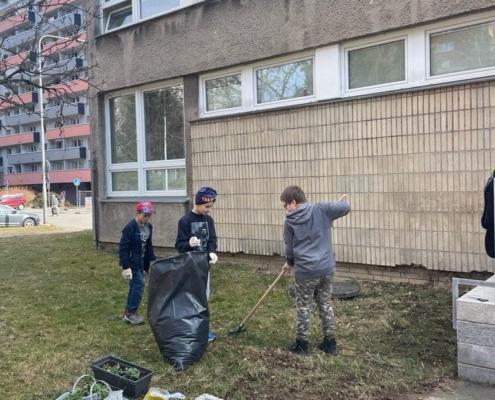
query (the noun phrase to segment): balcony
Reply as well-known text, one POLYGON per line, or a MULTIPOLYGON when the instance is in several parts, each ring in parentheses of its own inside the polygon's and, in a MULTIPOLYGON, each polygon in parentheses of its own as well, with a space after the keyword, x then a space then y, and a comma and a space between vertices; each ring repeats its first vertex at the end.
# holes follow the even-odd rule
MULTIPOLYGON (((76 37, 62 40, 47 44, 43 47, 42 54, 45 55, 51 55, 63 50, 67 50, 82 45, 81 41, 85 41, 87 36, 85 31, 76 37)), ((37 55, 36 52, 30 52, 26 51, 7 58, 0 61, 0 71, 4 71, 24 63, 30 63, 36 68, 37 55)), ((28 69, 28 65, 24 65, 24 69, 28 69)))
POLYGON ((74 1, 75 0, 49 0, 51 1, 47 1, 41 5, 40 6, 40 14, 45 15, 56 10, 66 4, 68 4, 74 1))
MULTIPOLYGON (((63 116, 65 118, 73 116, 85 115, 85 103, 73 103, 64 105, 63 107, 59 106, 44 109, 44 119, 46 120, 59 118, 63 116)), ((38 123, 40 122, 40 118, 39 111, 35 111, 30 114, 21 114, 9 116, 4 117, 6 121, 5 125, 10 126, 38 123)))
POLYGON ((19 145, 23 144, 38 143, 40 142, 39 132, 26 132, 28 133, 13 134, 6 136, 0 136, 0 148, 3 147, 19 145))
POLYGON ((7 58, 0 61, 0 71, 4 71, 24 63, 24 68, 28 69, 28 63, 34 65, 36 64, 36 52, 25 51, 25 52, 20 53, 7 58))
MULTIPOLYGON (((47 150, 46 153, 46 159, 49 161, 59 161, 77 159, 86 159, 86 147, 76 147, 72 148, 61 149, 47 150)), ((41 163, 42 159, 40 150, 39 152, 35 152, 12 154, 7 155, 8 165, 13 165, 31 163, 41 163)))
POLYGON ((62 96, 67 94, 76 93, 83 95, 87 92, 89 85, 87 80, 83 79, 80 79, 57 85, 50 86, 46 91, 45 97, 50 98, 57 96, 62 96))
MULTIPOLYGON (((90 169, 79 169, 75 170, 71 170, 49 171, 50 184, 59 183, 72 183, 75 178, 79 178, 81 182, 91 182, 91 173, 90 169)), ((8 180, 10 186, 33 185, 42 185, 42 176, 41 172, 35 172, 33 173, 28 173, 6 174, 2 175, 4 181, 8 180)))
POLYGON ((3 34, 13 29, 17 26, 21 24, 30 20, 31 20, 32 15, 34 16, 34 12, 29 12, 33 14, 29 14, 28 16, 28 11, 25 11, 20 14, 6 19, 0 22, 0 34, 3 34))
POLYGON ((49 43, 44 45, 42 51, 42 55, 51 55, 63 50, 67 50, 77 46, 81 46, 86 39, 87 35, 85 31, 74 37, 59 40, 55 42, 49 43))
MULTIPOLYGON (((47 77, 51 77, 55 75, 62 74, 66 75, 76 73, 80 69, 87 65, 84 59, 78 58, 72 58, 68 60, 59 61, 58 63, 50 65, 43 69, 43 80, 47 77)), ((38 76, 33 75, 32 80, 38 79, 38 76)))
MULTIPOLYGON (((47 140, 52 140, 64 138, 68 138, 89 136, 90 132, 89 123, 81 124, 77 125, 67 126, 47 130, 46 134, 47 140)), ((0 145, 1 143, 1 137, 0 139, 0 145)))
POLYGON ((81 15, 77 13, 72 13, 51 21, 39 26, 36 31, 34 29, 30 29, 17 35, 5 39, 2 46, 7 49, 11 49, 23 44, 28 43, 35 39, 47 34, 51 34, 57 32, 58 30, 81 26, 81 15))
POLYGON ((11 97, 10 96, 10 101, 4 101, 0 102, 0 109, 3 109, 10 108, 17 104, 26 105, 33 103, 38 103, 38 93, 36 92, 27 92, 20 95, 15 95, 11 97))

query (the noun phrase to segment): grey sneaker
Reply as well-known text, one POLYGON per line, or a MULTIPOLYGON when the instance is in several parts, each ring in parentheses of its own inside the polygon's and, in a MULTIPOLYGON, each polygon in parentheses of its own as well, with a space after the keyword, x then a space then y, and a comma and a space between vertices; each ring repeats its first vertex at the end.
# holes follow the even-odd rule
POLYGON ((144 319, 135 312, 125 312, 122 319, 125 322, 132 324, 142 324, 145 322, 144 319))

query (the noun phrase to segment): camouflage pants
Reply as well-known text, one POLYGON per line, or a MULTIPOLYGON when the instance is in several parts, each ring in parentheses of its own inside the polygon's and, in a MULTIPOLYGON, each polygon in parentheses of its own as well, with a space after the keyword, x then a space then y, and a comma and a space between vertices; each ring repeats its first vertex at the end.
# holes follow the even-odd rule
POLYGON ((316 302, 319 315, 322 323, 323 335, 328 338, 335 336, 335 327, 334 314, 331 302, 333 278, 333 273, 316 278, 310 279, 295 279, 296 313, 296 339, 303 341, 307 341, 309 337, 311 318, 311 311, 314 297, 316 302))

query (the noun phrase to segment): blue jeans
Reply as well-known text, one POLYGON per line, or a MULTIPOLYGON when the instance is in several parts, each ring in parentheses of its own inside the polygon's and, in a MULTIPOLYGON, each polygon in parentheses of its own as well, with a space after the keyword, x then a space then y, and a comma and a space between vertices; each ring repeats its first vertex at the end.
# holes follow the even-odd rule
POLYGON ((131 312, 136 312, 140 304, 142 297, 144 289, 145 284, 143 270, 141 269, 136 269, 132 268, 132 278, 129 282, 129 289, 126 306, 125 310, 131 312))

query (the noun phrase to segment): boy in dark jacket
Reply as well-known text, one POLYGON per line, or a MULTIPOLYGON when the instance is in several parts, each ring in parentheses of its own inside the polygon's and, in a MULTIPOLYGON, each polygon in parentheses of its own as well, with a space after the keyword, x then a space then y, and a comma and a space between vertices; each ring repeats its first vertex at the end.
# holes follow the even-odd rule
POLYGON ((139 202, 136 206, 136 215, 134 219, 128 222, 123 230, 119 246, 119 260, 123 270, 123 277, 129 280, 129 291, 122 321, 133 324, 140 324, 144 323, 144 319, 136 313, 141 301, 144 288, 144 272, 149 270, 150 262, 156 259, 153 248, 152 241, 152 226, 149 222, 151 215, 155 212, 150 201, 139 202))
MULTIPOLYGON (((213 218, 208 214, 213 207, 216 200, 217 191, 210 187, 201 187, 195 195, 195 207, 178 221, 178 232, 175 247, 180 253, 184 253, 192 251, 202 251, 207 253, 210 264, 214 264, 219 260, 216 254, 217 244, 217 240, 213 218)), ((207 299, 209 299, 210 274, 208 278, 206 290, 207 299)), ((209 333, 209 341, 215 340, 215 334, 209 333)))
POLYGON ((296 304, 296 342, 287 345, 287 349, 292 352, 304 355, 308 354, 308 343, 310 328, 310 317, 313 299, 315 298, 323 330, 323 342, 317 347, 326 353, 335 355, 338 353, 335 338, 335 328, 334 315, 331 302, 333 278, 336 265, 332 245, 332 222, 350 212, 350 206, 346 201, 317 203, 313 204, 308 203, 302 189, 298 186, 289 186, 282 193, 280 198, 287 213, 283 233, 287 266, 293 267, 294 273, 296 304))

